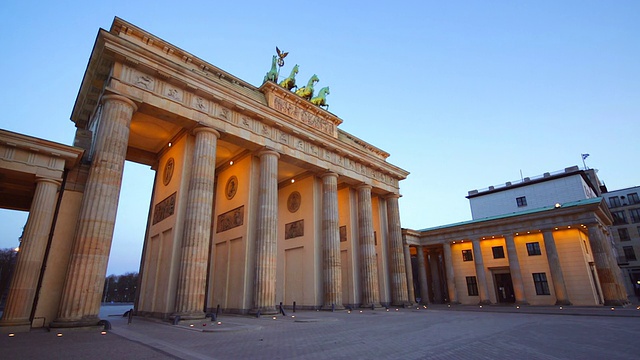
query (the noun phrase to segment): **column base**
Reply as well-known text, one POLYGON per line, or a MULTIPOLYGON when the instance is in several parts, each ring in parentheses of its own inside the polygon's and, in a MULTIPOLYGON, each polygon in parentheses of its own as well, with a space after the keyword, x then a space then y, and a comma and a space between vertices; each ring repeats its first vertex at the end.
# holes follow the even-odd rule
POLYGON ((194 312, 174 313, 168 318, 172 321, 179 317, 180 320, 194 320, 205 319, 206 315, 205 312, 201 311, 196 311, 194 312))
POLYGON ((624 306, 629 304, 629 302, 622 300, 616 299, 618 300, 605 300, 604 302, 604 306, 624 306))
POLYGON ((382 308, 382 305, 378 303, 371 303, 369 304, 362 304, 361 303, 360 308, 370 308, 368 309, 382 308))
POLYGON ((94 327, 98 326, 100 319, 96 316, 89 317, 75 320, 71 320, 57 319, 49 324, 51 328, 73 328, 94 327))
POLYGON ((409 301, 408 300, 406 301, 402 301, 398 303, 392 303, 391 306, 394 307, 399 307, 406 308, 414 306, 412 305, 414 304, 409 301))
POLYGON ((557 300, 555 304, 556 305, 560 305, 567 306, 572 305, 570 301, 566 300, 557 300))
POLYGON ((260 313, 260 315, 271 315, 278 314, 279 310, 274 306, 268 306, 267 307, 255 308, 250 310, 248 314, 254 315, 258 315, 256 314, 260 313))
POLYGON ((31 323, 28 321, 0 321, 0 334, 12 333, 19 332, 29 332, 31 329, 31 323))
POLYGON ((341 304, 336 304, 332 306, 332 304, 328 304, 330 305, 323 305, 320 309, 320 310, 325 311, 339 310, 343 310, 346 308, 341 304))

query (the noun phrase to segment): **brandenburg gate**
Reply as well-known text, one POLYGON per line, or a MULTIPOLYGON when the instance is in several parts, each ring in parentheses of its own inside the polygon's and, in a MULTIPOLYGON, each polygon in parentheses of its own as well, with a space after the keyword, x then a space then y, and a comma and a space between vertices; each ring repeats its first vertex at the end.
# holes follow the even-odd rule
POLYGON ((226 312, 261 314, 276 313, 278 304, 309 309, 339 309, 348 306, 374 307, 410 304, 398 204, 400 183, 409 173, 387 162, 388 153, 338 128, 343 121, 320 105, 325 104, 297 94, 268 76, 258 88, 117 17, 109 30, 99 30, 71 117, 77 129, 73 147, 2 131, 0 135, 1 171, 28 184, 21 199, 1 205, 29 211, 29 217, 0 328, 97 326, 125 160, 148 165, 156 172, 143 250, 135 314, 166 319, 197 319, 218 306, 226 312), (42 160, 38 168, 52 170, 44 173, 28 163, 39 156, 42 160), (33 141, 43 148, 35 153, 33 141))

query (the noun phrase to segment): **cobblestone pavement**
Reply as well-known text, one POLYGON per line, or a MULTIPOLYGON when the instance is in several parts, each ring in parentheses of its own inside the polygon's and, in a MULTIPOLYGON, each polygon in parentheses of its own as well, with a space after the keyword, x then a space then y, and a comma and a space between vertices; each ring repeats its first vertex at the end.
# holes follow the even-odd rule
MULTIPOLYGON (((256 317, 223 315, 217 317, 220 323, 208 321, 184 322, 178 325, 137 318, 130 324, 121 316, 102 316, 111 322, 113 328, 104 336, 98 331, 63 331, 59 338, 57 332, 35 331, 0 336, 0 358, 5 359, 315 359, 611 359, 640 359, 640 311, 635 307, 611 308, 538 307, 456 306, 448 307, 444 305, 425 308, 364 310, 332 312, 299 311, 274 318, 268 316, 256 317)), ((107 311, 120 314, 127 308, 113 307, 107 311)))

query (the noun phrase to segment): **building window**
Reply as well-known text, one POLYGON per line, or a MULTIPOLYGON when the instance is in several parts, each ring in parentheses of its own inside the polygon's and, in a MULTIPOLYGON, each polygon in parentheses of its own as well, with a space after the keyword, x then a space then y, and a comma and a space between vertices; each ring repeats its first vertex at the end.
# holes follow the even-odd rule
POLYGON ((462 253, 463 261, 473 261, 473 259, 472 250, 462 250, 462 253))
POLYGON ((541 251, 540 247, 539 242, 533 242, 531 243, 526 243, 527 251, 529 256, 540 255, 541 255, 541 251))
POLYGON ((516 202, 518 207, 522 207, 527 206, 527 204, 526 197, 524 196, 520 197, 518 197, 516 198, 516 202))
POLYGON ((631 193, 627 195, 627 200, 628 198, 629 205, 638 204, 640 203, 640 198, 639 198, 637 193, 631 193))
POLYGON ((532 273, 537 296, 538 295, 550 295, 550 294, 546 273, 532 273))
POLYGON ((620 228, 618 229, 618 233, 620 240, 621 241, 630 241, 630 237, 627 229, 625 228, 620 228))
POLYGON ((635 252, 633 247, 631 246, 624 246, 623 249, 627 261, 635 261, 637 260, 635 252))
POLYGON ((614 221, 614 225, 616 225, 627 224, 626 215, 625 217, 624 211, 616 211, 611 213, 613 217, 614 221))
POLYGON ((503 258, 505 258, 503 246, 494 246, 496 247, 492 247, 492 250, 494 259, 503 258))
POLYGON ((630 209, 629 212, 631 219, 632 223, 636 223, 640 222, 640 208, 635 208, 637 209, 630 209))
POLYGON ((475 276, 467 276, 466 279, 467 284, 468 296, 478 296, 478 290, 476 278, 475 276))
POLYGON ((621 206, 620 200, 618 196, 612 196, 614 197, 609 197, 609 207, 612 208, 621 206))

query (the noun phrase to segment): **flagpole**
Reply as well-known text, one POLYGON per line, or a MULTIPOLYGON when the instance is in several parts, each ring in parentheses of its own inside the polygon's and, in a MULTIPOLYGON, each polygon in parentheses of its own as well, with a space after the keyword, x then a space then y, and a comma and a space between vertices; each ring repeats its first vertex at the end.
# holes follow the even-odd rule
POLYGON ((586 170, 588 169, 586 165, 585 159, 591 154, 581 154, 582 159, 583 163, 583 169, 586 170))

